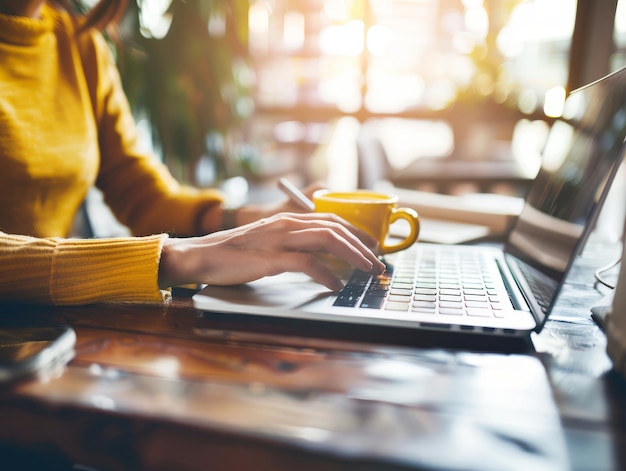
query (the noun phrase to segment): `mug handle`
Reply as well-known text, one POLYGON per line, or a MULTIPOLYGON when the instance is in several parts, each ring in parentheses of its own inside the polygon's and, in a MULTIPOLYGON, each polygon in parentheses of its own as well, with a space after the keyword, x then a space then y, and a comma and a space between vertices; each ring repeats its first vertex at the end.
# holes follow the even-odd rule
POLYGON ((381 249, 384 254, 387 254, 405 249, 417 241, 420 230, 420 223, 418 213, 414 210, 410 208, 392 208, 389 220, 389 226, 400 219, 404 219, 410 224, 410 233, 405 239, 396 244, 388 245, 383 244, 381 249))

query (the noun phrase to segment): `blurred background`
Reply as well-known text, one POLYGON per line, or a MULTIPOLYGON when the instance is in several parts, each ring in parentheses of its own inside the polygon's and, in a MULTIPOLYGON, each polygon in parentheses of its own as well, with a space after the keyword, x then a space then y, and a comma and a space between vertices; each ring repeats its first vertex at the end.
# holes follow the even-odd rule
POLYGON ((321 178, 334 188, 374 187, 382 179, 400 187, 451 194, 483 192, 521 196, 539 168, 541 151, 552 119, 559 116, 567 93, 626 65, 626 0, 135 0, 122 24, 122 42, 115 47, 123 82, 148 147, 167 164, 177 178, 195 185, 220 187, 242 202, 275 198, 276 179, 286 175, 299 187, 321 178))

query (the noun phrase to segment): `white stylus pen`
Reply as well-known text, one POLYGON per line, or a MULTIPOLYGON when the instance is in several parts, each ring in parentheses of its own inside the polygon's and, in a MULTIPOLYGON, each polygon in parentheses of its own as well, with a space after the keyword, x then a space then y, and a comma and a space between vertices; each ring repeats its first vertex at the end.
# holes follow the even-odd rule
POLYGON ((302 209, 309 211, 314 211, 315 207, 314 203, 288 180, 284 178, 280 178, 278 182, 278 187, 289 196, 291 200, 300 205, 302 209))

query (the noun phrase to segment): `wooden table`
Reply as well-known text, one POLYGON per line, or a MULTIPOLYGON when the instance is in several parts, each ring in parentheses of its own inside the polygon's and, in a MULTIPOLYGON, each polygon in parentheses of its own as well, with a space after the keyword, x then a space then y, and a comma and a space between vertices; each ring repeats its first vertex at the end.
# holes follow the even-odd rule
POLYGON ((506 354, 483 349, 479 339, 471 344, 456 345, 441 338, 392 329, 361 329, 346 326, 202 315, 193 309, 189 291, 178 289, 169 305, 96 305, 77 307, 40 307, 24 305, 0 305, 1 316, 16 316, 34 322, 45 320, 72 325, 78 335, 74 358, 65 368, 0 388, 0 469, 195 470, 441 469, 478 470, 535 469, 626 470, 626 381, 611 370, 604 334, 591 319, 589 310, 608 290, 594 283, 593 270, 615 257, 616 244, 594 243, 586 249, 559 300, 558 307, 540 335, 533 336, 532 345, 502 345, 506 354))

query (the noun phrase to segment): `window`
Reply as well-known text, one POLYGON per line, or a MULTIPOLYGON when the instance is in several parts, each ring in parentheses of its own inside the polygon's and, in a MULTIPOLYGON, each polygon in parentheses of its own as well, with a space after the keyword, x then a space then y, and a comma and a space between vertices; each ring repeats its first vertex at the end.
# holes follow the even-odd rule
POLYGON ((577 0, 307 0, 251 0, 249 17, 250 51, 256 75, 256 122, 271 115, 276 121, 298 122, 303 130, 312 122, 327 123, 330 118, 353 117, 362 125, 358 134, 375 133, 393 172, 410 179, 416 172, 404 171, 419 159, 501 160, 506 172, 525 182, 534 175, 539 163, 539 152, 547 131, 546 114, 558 116, 565 97, 571 44, 576 16, 577 0))
POLYGON ((615 50, 611 58, 611 70, 616 70, 625 66, 626 66, 626 0, 619 0, 617 4, 617 8, 615 17, 614 36, 615 50))
POLYGON ((249 19, 251 53, 257 75, 256 102, 260 109, 308 109, 312 115, 322 110, 361 116, 410 113, 417 115, 444 110, 461 101, 490 99, 531 113, 542 105, 546 92, 557 86, 564 87, 567 81, 568 57, 576 10, 576 0, 313 0, 305 2, 282 0, 253 0, 251 4, 249 19))

